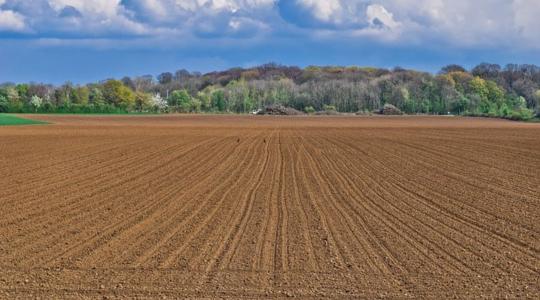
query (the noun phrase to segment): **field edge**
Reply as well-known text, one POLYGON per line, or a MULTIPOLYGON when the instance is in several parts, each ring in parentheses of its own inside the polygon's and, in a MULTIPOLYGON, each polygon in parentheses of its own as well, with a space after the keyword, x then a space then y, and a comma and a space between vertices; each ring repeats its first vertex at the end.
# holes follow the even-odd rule
POLYGON ((28 125, 42 125, 49 124, 48 122, 24 118, 11 114, 6 114, 0 113, 0 126, 7 126, 28 125))

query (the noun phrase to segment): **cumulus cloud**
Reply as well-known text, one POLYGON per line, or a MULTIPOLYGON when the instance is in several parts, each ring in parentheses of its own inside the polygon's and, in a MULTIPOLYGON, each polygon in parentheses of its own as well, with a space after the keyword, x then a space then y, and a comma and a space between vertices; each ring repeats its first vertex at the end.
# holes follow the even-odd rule
POLYGON ((286 1, 282 0, 278 4, 281 14, 287 21, 302 27, 315 28, 330 28, 339 29, 364 27, 368 25, 366 17, 366 10, 369 3, 364 0, 357 1, 337 0, 290 0, 286 1))
POLYGON ((72 7, 78 10, 82 13, 88 16, 104 16, 113 17, 117 15, 120 9, 120 0, 92 0, 88 1, 82 0, 49 0, 48 2, 51 6, 51 7, 57 11, 60 11, 66 7, 72 7))
POLYGON ((325 1, 317 0, 301 0, 297 1, 298 5, 303 6, 312 12, 313 16, 318 19, 325 22, 334 22, 338 23, 342 22, 343 12, 344 8, 342 2, 338 0, 329 0, 325 1))
POLYGON ((2 10, 12 11, 21 16, 26 20, 27 32, 39 38, 43 36, 68 37, 96 37, 117 35, 140 35, 150 33, 150 28, 130 18, 128 12, 124 9, 119 0, 35 0, 31 1, 23 0, 3 0, 1 7, 2 10))
POLYGON ((540 47, 540 40, 536 29, 540 24, 535 17, 530 18, 526 16, 530 13, 537 15, 540 9, 540 1, 532 0, 486 0, 480 1, 454 0, 380 0, 376 2, 392 10, 395 18, 404 24, 403 38, 414 39, 421 41, 426 39, 435 40, 444 44, 460 46, 512 46, 520 43, 524 47, 540 47))
POLYGON ((6 31, 21 32, 27 29, 25 21, 24 16, 14 11, 8 9, 4 9, 3 6, 6 2, 6 0, 0 0, 0 31, 6 31))
POLYGON ((20 30, 20 21, 25 19, 29 21, 27 25, 39 34, 54 38, 70 37, 87 38, 108 38, 116 36, 142 36, 151 37, 167 35, 172 38, 187 37, 192 36, 204 38, 230 37, 245 38, 251 37, 268 31, 271 22, 268 18, 277 0, 35 0, 31 1, 23 0, 0 0, 0 9, 4 16, 0 21, 2 25, 12 31, 20 30))
POLYGON ((536 0, 309 0, 31 0, 0 0, 0 32, 15 32, 60 39, 73 36, 81 38, 113 38, 119 35, 151 37, 207 39, 224 38, 248 39, 262 35, 306 36, 311 37, 337 36, 358 39, 366 38, 404 44, 435 42, 448 45, 473 47, 478 46, 516 46, 540 48, 540 17, 540 1, 536 0))
POLYGON ((540 31, 538 30, 540 27, 540 3, 535 0, 517 0, 513 2, 514 25, 515 30, 519 35, 519 36, 525 40, 530 43, 538 43, 540 40, 540 31))
MULTIPOLYGON (((26 29, 26 25, 23 16, 15 12, 8 10, 4 11, 0 10, 0 31, 13 31, 17 32, 19 31, 23 31, 26 29)), ((1 2, 0 5, 2 4, 1 2)))
POLYGON ((400 24, 394 20, 393 14, 388 11, 384 6, 375 4, 367 7, 366 13, 367 19, 371 26, 378 27, 386 27, 390 29, 396 29, 400 24))
POLYGON ((184 32, 188 32, 201 37, 237 36, 248 37, 269 28, 266 23, 267 14, 272 8, 276 0, 185 0, 181 1, 175 0, 124 0, 120 3, 130 13, 132 17, 140 22, 156 27, 166 28, 184 32))
POLYGON ((540 32, 536 29, 540 27, 540 0, 480 0, 476 1, 464 0, 292 0, 286 1, 282 0, 279 4, 280 11, 287 21, 303 28, 334 30, 340 34, 347 32, 356 37, 369 36, 376 39, 405 43, 424 43, 428 42, 467 47, 484 46, 514 46, 520 44, 524 47, 540 48, 540 32))

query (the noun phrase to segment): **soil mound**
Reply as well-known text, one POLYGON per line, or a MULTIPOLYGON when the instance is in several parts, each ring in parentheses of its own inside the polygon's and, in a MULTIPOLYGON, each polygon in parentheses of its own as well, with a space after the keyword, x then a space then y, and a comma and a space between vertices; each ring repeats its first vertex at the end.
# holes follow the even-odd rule
POLYGON ((403 115, 403 112, 398 108, 391 104, 385 104, 383 108, 379 110, 379 112, 377 113, 384 115, 403 115))
POLYGON ((261 115, 305 115, 305 113, 297 110, 293 108, 282 106, 284 105, 270 105, 272 106, 267 106, 256 114, 261 115))

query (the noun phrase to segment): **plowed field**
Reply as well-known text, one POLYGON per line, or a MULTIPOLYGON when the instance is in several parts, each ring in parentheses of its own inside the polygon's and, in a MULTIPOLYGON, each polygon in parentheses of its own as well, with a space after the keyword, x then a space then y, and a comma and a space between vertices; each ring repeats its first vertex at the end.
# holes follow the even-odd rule
POLYGON ((537 298, 540 293, 540 125, 497 120, 438 117, 311 117, 160 116, 28 116, 53 124, 40 126, 0 127, 0 298, 94 298, 100 297, 180 298, 262 298, 266 297, 335 298, 397 298, 496 297, 537 298))

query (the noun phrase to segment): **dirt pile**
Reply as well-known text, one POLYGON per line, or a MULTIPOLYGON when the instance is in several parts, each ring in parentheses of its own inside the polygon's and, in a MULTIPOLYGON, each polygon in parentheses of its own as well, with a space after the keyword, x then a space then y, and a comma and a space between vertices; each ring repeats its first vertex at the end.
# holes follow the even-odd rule
POLYGON ((293 108, 282 106, 284 105, 270 105, 272 106, 267 106, 256 114, 261 115, 305 115, 305 113, 297 110, 293 108))
POLYGON ((376 113, 383 115, 403 115, 403 113, 400 109, 395 106, 391 104, 386 104, 376 113))

